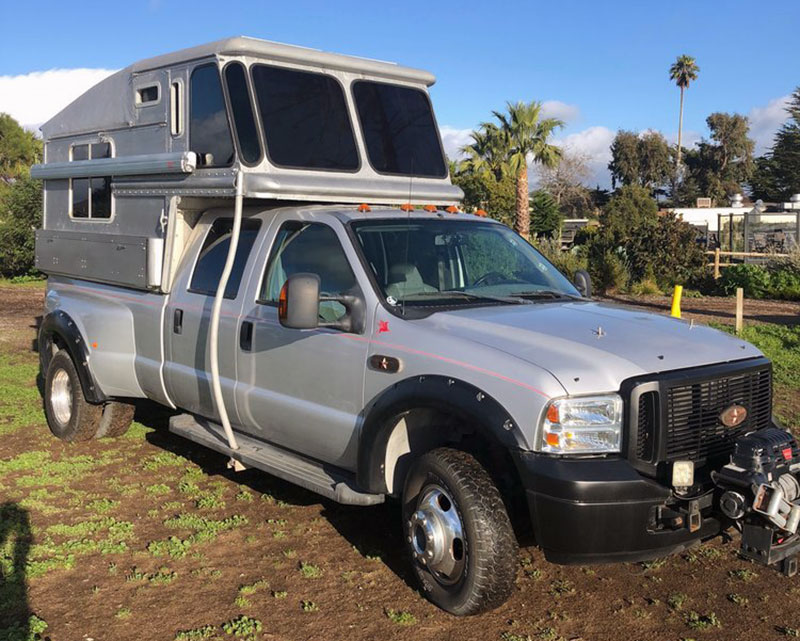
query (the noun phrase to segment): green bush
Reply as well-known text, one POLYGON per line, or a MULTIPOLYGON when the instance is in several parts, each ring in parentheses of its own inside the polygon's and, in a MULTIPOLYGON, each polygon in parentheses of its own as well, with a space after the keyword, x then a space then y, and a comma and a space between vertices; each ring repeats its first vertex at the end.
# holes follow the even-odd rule
POLYGON ((42 204, 42 193, 41 182, 27 177, 21 177, 15 181, 9 190, 5 192, 0 205, 0 275, 7 277, 25 276, 34 273, 34 237, 35 229, 41 226, 42 204))
POLYGON ((534 246, 560 271, 572 281, 576 272, 580 270, 587 270, 588 264, 584 247, 576 246, 567 251, 562 251, 560 239, 540 238, 533 241, 534 246))
POLYGON ((743 288, 745 297, 754 298, 764 298, 770 289, 770 275, 764 267, 752 264, 735 264, 723 270, 719 282, 719 288, 726 295, 735 294, 737 288, 743 288))

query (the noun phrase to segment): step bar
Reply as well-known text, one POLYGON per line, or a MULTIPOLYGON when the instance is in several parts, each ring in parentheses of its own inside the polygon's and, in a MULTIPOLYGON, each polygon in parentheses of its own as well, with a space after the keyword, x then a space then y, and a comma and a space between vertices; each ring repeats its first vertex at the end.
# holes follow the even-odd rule
POLYGON ((319 494, 342 504, 366 506, 383 503, 385 498, 383 494, 366 493, 356 488, 353 476, 344 470, 308 458, 237 431, 235 435, 240 449, 233 450, 229 447, 222 426, 206 419, 187 414, 172 416, 169 423, 169 431, 230 457, 247 467, 255 468, 319 494))

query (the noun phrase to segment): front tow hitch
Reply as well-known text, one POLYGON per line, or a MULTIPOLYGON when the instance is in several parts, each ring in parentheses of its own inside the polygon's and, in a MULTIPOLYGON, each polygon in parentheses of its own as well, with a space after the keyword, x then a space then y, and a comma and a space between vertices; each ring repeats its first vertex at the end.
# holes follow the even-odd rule
POLYGON ((800 535, 797 530, 800 523, 800 447, 792 435, 781 429, 771 427, 752 432, 737 439, 730 462, 712 475, 717 491, 718 508, 741 532, 741 556, 774 568, 789 576, 797 574, 800 549, 800 535))

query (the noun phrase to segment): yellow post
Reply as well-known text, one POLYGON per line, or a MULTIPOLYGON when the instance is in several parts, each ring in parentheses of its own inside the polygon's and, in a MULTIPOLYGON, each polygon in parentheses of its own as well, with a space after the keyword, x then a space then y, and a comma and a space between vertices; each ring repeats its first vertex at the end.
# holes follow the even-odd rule
POLYGON ((675 318, 681 318, 681 310, 680 308, 682 292, 682 285, 675 285, 672 300, 671 312, 671 316, 675 318))

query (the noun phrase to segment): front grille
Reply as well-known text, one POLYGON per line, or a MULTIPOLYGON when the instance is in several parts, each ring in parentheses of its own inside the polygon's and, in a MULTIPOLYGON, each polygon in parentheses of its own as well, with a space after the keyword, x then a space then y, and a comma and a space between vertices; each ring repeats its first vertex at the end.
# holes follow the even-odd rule
POLYGON ((766 368, 730 374, 687 384, 677 384, 666 389, 665 461, 686 460, 700 461, 726 458, 733 450, 735 440, 743 433, 771 425, 771 368, 766 368), (733 428, 726 427, 721 423, 720 414, 734 403, 747 409, 747 417, 743 423, 733 428))
POLYGON ((639 398, 638 415, 638 425, 636 447, 636 455, 639 460, 651 462, 654 458, 656 442, 658 421, 658 394, 654 391, 650 391, 642 393, 639 398))

